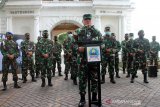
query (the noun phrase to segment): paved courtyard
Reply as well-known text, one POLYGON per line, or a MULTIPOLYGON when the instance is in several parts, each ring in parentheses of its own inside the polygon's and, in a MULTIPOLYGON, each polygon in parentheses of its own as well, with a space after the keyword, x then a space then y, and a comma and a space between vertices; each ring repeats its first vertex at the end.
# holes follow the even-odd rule
MULTIPOLYGON (((29 78, 27 82, 28 83, 23 84, 21 80, 19 80, 19 84, 23 87, 19 89, 15 89, 13 88, 12 75, 10 74, 9 73, 8 90, 4 92, 0 90, 0 107, 78 107, 79 97, 79 95, 78 86, 73 85, 72 81, 69 79, 68 81, 64 81, 64 76, 62 77, 57 76, 58 74, 52 79, 53 87, 49 87, 47 86, 43 88, 39 86, 41 86, 41 80, 39 77, 38 81, 33 83, 29 78)), ((126 74, 122 74, 122 70, 120 73, 121 78, 120 79, 116 78, 116 84, 112 84, 109 82, 109 78, 107 74, 106 77, 106 83, 102 85, 102 97, 103 107, 160 107, 160 78, 149 78, 149 84, 144 84, 143 82, 143 78, 141 72, 138 73, 138 77, 139 76, 133 84, 130 83, 130 79, 126 78, 126 74)), ((2 89, 2 81, 0 84, 0 89, 2 89)), ((87 96, 88 97, 86 94, 87 102, 88 100, 87 96)), ((0 79, 2 75, 0 73, 0 79)), ((87 104, 86 107, 88 107, 87 104)))

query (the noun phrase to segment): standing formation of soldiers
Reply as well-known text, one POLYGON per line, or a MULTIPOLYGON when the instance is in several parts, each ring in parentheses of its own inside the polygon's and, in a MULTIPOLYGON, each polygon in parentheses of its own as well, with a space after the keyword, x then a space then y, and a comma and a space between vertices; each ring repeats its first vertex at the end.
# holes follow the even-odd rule
MULTIPOLYGON (((139 76, 137 76, 137 70, 141 68, 144 77, 143 82, 148 84, 147 75, 147 59, 151 60, 150 61, 150 65, 158 66, 158 53, 160 49, 159 43, 155 41, 157 40, 155 36, 152 37, 152 41, 150 44, 148 39, 144 38, 144 32, 145 31, 141 30, 137 33, 139 37, 134 40, 134 33, 125 34, 125 40, 120 43, 118 40, 117 42, 115 33, 111 33, 110 27, 105 27, 105 34, 103 37, 101 34, 92 24, 92 14, 84 14, 82 23, 83 21, 84 26, 77 29, 74 33, 70 32, 67 33, 67 39, 64 41, 63 46, 59 43, 56 35, 54 38, 54 42, 48 38, 48 31, 46 30, 43 31, 42 37, 38 37, 38 42, 35 44, 30 41, 30 34, 28 33, 25 34, 25 40, 21 44, 20 48, 22 52, 22 75, 23 83, 26 83, 27 80, 28 70, 30 70, 30 74, 33 82, 36 82, 35 76, 37 79, 41 75, 42 82, 41 87, 45 87, 46 83, 45 80, 46 76, 48 80, 48 86, 52 86, 51 78, 55 76, 55 72, 56 64, 57 62, 58 74, 59 76, 63 76, 61 72, 61 56, 62 48, 64 51, 64 58, 65 70, 64 72, 65 76, 64 80, 68 80, 68 75, 70 70, 72 80, 74 85, 77 85, 77 76, 79 79, 79 84, 80 98, 79 107, 83 107, 86 101, 85 99, 88 75, 87 71, 90 71, 91 84, 92 100, 97 105, 97 90, 98 92, 97 85, 97 76, 98 66, 96 63, 90 64, 87 63, 85 51, 86 51, 84 44, 80 43, 83 42, 102 41, 101 48, 102 52, 101 53, 102 58, 101 65, 101 84, 105 83, 105 79, 106 71, 110 72, 109 73, 110 82, 114 84, 116 83, 114 76, 120 79, 119 72, 119 53, 122 47, 122 51, 123 75, 127 71, 126 77, 129 78, 131 75, 131 83, 134 83, 134 79, 139 76), (35 52, 35 66, 34 63, 34 58, 33 56, 35 52)), ((19 55, 19 51, 17 43, 13 41, 13 34, 10 32, 6 32, 6 40, 3 40, 1 46, 1 51, 3 55, 2 64, 2 80, 4 88, 3 90, 7 89, 6 81, 7 83, 7 78, 10 66, 12 71, 14 84, 14 88, 19 88, 21 87, 17 84, 18 78, 16 70, 17 70, 17 66, 16 59, 19 55)))

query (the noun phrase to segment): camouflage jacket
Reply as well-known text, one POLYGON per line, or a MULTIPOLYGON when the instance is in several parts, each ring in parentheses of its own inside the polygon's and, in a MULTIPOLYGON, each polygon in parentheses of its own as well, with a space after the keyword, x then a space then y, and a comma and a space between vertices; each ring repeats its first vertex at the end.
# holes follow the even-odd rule
POLYGON ((52 47, 53 49, 53 42, 50 40, 46 38, 41 38, 38 43, 39 46, 37 47, 40 55, 41 56, 44 54, 48 54, 51 59, 53 53, 51 52, 53 52, 52 47))
POLYGON ((134 49, 136 54, 144 56, 147 56, 148 52, 149 52, 150 48, 149 40, 144 38, 142 39, 138 38, 134 40, 133 45, 133 49, 134 49), (139 53, 139 50, 142 50, 143 52, 144 53, 139 53))
POLYGON ((61 56, 62 48, 61 44, 57 42, 55 42, 53 46, 53 56, 60 57, 61 56))
POLYGON ((63 49, 65 54, 71 53, 71 48, 72 42, 67 40, 65 40, 63 44, 63 49))
POLYGON ((122 54, 126 54, 127 50, 126 45, 128 41, 127 40, 123 40, 121 43, 122 50, 122 54))
POLYGON ((133 47, 134 40, 132 39, 130 39, 126 44, 126 48, 127 54, 134 53, 135 51, 133 47))
POLYGON ((21 47, 22 53, 22 57, 27 57, 27 52, 34 52, 35 51, 35 47, 34 42, 28 41, 29 40, 25 40, 21 42, 21 47))
MULTIPOLYGON (((102 36, 100 32, 93 26, 90 27, 84 26, 83 27, 76 30, 75 32, 78 37, 78 41, 76 42, 84 42, 97 41, 102 40, 102 36)), ((85 52, 83 53, 78 53, 79 55, 78 54, 79 58, 81 58, 83 60, 85 60, 86 56, 85 57, 85 52)), ((78 46, 83 46, 83 44, 78 44, 78 46)))
POLYGON ((150 42, 150 51, 151 51, 156 54, 158 54, 159 49, 160 51, 160 46, 158 42, 154 41, 152 42, 150 42))
POLYGON ((19 54, 18 44, 12 40, 4 40, 1 44, 1 51, 4 58, 8 58, 7 57, 8 54, 13 55, 14 55, 15 59, 18 58, 19 54))

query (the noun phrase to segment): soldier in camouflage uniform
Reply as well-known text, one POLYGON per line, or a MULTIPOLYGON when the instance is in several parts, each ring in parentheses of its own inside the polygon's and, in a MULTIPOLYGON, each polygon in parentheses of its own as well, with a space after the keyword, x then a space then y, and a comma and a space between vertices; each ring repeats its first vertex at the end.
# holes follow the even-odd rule
POLYGON ((133 47, 135 51, 135 56, 134 67, 135 71, 134 69, 132 73, 131 71, 132 76, 131 79, 131 83, 134 83, 134 79, 137 71, 139 67, 142 69, 142 72, 144 76, 144 83, 148 83, 147 78, 147 66, 146 68, 147 60, 147 55, 150 50, 150 46, 149 41, 148 39, 144 38, 144 32, 145 31, 141 30, 138 32, 139 38, 135 39, 133 45, 133 47))
MULTIPOLYGON (((79 74, 78 72, 79 80, 79 84, 80 96, 81 98, 79 103, 79 107, 84 107, 86 101, 85 100, 86 89, 87 83, 87 79, 88 73, 87 73, 89 70, 91 77, 90 75, 91 79, 91 86, 92 98, 92 102, 95 102, 96 105, 97 99, 97 94, 98 88, 97 90, 97 85, 98 79, 97 81, 98 76, 97 78, 97 73, 98 69, 97 64, 89 64, 87 65, 86 57, 85 52, 85 46, 84 48, 83 44, 79 44, 78 51, 78 59, 79 59, 81 60, 78 60, 79 67, 79 74)), ((91 22, 92 16, 91 14, 87 14, 83 15, 83 22, 84 26, 83 27, 76 30, 76 33, 78 37, 78 42, 90 41, 94 41, 101 40, 102 37, 100 32, 96 29, 95 28, 92 24, 91 22)))
POLYGON ((36 78, 38 78, 39 77, 41 69, 40 58, 40 53, 38 49, 39 47, 39 41, 41 38, 42 37, 38 37, 36 45, 35 56, 35 64, 36 78))
MULTIPOLYGON (((70 34, 72 34, 72 32, 68 32, 68 35, 66 36, 68 36, 66 40, 64 41, 63 46, 64 54, 64 58, 65 62, 64 60, 65 66, 65 71, 64 74, 65 72, 65 76, 64 80, 68 80, 68 75, 69 71, 71 68, 72 55, 71 51, 72 53, 71 48, 72 40, 70 34)), ((71 74, 71 78, 72 80, 72 76, 71 74)))
POLYGON ((113 39, 114 42, 113 43, 115 54, 114 58, 116 58, 114 60, 115 64, 114 68, 115 66, 115 69, 116 77, 119 78, 120 78, 119 73, 119 57, 118 53, 121 49, 121 47, 120 42, 116 40, 116 37, 114 33, 111 34, 111 35, 113 39))
POLYGON ((4 88, 3 90, 5 91, 7 88, 6 81, 7 83, 8 77, 9 68, 11 65, 12 75, 13 73, 14 88, 21 88, 17 83, 18 79, 17 72, 16 73, 17 68, 16 57, 17 59, 19 55, 18 44, 12 40, 13 38, 13 34, 11 32, 7 32, 6 35, 7 40, 4 40, 1 45, 1 51, 3 56, 2 63, 2 80, 4 88))
POLYGON ((55 76, 55 72, 56 64, 57 62, 57 64, 58 68, 57 66, 58 70, 59 76, 63 76, 61 73, 61 57, 62 47, 60 43, 58 42, 57 37, 56 35, 54 38, 53 52, 53 67, 52 71, 53 75, 52 74, 53 78, 55 76))
POLYGON ((51 70, 53 66, 52 61, 52 53, 53 55, 52 51, 53 47, 53 43, 52 41, 48 39, 48 31, 46 30, 44 30, 42 36, 44 37, 40 39, 38 49, 40 53, 41 57, 41 67, 42 65, 41 76, 42 82, 41 87, 45 87, 45 78, 47 73, 48 82, 48 86, 52 86, 51 80, 52 76, 51 70))
POLYGON ((126 43, 126 47, 127 57, 127 75, 126 76, 127 78, 130 77, 130 74, 132 71, 133 70, 135 69, 132 67, 134 67, 133 63, 134 65, 134 51, 135 53, 133 46, 134 39, 133 41, 134 34, 133 33, 129 33, 129 39, 126 43))
POLYGON ((71 64, 71 74, 74 86, 75 85, 77 85, 77 79, 78 69, 77 58, 77 54, 78 46, 76 42, 77 41, 75 37, 74 40, 72 41, 71 48, 72 53, 71 51, 72 55, 71 59, 72 57, 71 64))
POLYGON ((125 36, 125 41, 124 39, 121 43, 122 49, 122 56, 123 70, 123 74, 125 74, 125 72, 127 61, 127 55, 126 48, 126 44, 128 41, 128 33, 126 33, 125 36))
POLYGON ((33 54, 34 50, 35 52, 35 47, 34 43, 30 41, 30 35, 31 34, 27 33, 25 35, 25 40, 21 42, 22 57, 22 69, 23 73, 22 71, 23 79, 23 83, 26 83, 27 80, 28 70, 30 70, 30 74, 32 78, 32 82, 36 82, 34 73, 34 69, 33 54))
POLYGON ((150 44, 150 59, 149 57, 150 61, 150 65, 154 65, 158 66, 158 53, 160 49, 160 46, 158 42, 156 42, 156 36, 152 36, 152 42, 150 44))
POLYGON ((103 47, 102 47, 102 63, 101 63, 102 69, 101 69, 101 75, 102 77, 101 78, 103 79, 101 80, 101 84, 105 83, 106 68, 108 63, 108 59, 107 58, 109 57, 106 55, 106 51, 105 51, 105 43, 107 43, 108 40, 110 39, 110 36, 111 36, 110 27, 105 27, 105 35, 103 36, 103 45, 102 45, 103 47), (104 46, 103 46, 104 45, 104 46))

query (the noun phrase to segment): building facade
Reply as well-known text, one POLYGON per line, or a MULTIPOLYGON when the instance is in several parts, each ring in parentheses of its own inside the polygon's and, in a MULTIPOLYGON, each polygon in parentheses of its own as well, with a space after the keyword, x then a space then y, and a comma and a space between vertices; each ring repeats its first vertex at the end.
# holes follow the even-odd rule
POLYGON ((28 32, 32 35, 31 38, 32 40, 36 41, 37 37, 41 35, 41 31, 44 30, 48 30, 50 33, 50 38, 61 33, 68 31, 73 31, 77 28, 83 26, 82 23, 82 18, 83 14, 87 13, 91 13, 93 16, 93 22, 96 28, 100 30, 103 35, 105 26, 109 26, 111 27, 111 31, 115 33, 117 37, 120 41, 124 39, 124 34, 131 31, 131 13, 134 9, 133 4, 130 0, 8 0, 3 7, 4 8, 0 8, 0 33, 5 33, 6 31, 10 31, 14 33, 15 34, 23 35, 24 33, 28 32))

